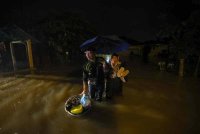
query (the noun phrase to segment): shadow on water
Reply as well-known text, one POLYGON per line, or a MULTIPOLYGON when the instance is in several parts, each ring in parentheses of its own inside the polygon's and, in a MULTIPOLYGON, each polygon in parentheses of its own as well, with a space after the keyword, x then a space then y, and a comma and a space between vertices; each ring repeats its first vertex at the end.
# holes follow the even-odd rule
POLYGON ((81 133, 85 134, 90 134, 97 133, 95 134, 109 133, 113 133, 117 134, 118 133, 117 126, 116 118, 115 109, 116 108, 112 107, 112 102, 109 103, 104 101, 100 103, 98 102, 93 102, 92 107, 92 109, 82 116, 80 117, 74 117, 69 115, 70 120, 78 122, 85 122, 81 126, 83 130, 82 129, 81 133))
POLYGON ((106 126, 112 126, 115 121, 113 117, 114 117, 114 109, 109 108, 109 105, 107 104, 94 104, 92 110, 91 108, 90 114, 85 115, 88 117, 86 118, 89 118, 91 120, 95 120, 99 123, 106 126))

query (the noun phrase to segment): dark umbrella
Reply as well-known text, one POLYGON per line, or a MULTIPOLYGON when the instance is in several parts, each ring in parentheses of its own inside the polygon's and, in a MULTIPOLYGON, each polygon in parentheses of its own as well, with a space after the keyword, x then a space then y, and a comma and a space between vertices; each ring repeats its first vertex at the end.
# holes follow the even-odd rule
POLYGON ((95 37, 85 41, 80 47, 82 51, 83 51, 89 48, 95 48, 97 53, 100 54, 108 54, 120 52, 128 49, 129 45, 127 42, 121 39, 117 36, 97 36, 95 37))

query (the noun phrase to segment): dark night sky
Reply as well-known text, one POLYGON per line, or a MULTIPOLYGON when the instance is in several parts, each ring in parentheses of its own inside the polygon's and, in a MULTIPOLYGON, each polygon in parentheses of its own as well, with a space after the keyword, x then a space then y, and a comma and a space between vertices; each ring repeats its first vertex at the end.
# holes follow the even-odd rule
POLYGON ((130 37, 137 40, 149 40, 154 39, 155 35, 159 30, 162 25, 166 23, 176 23, 180 20, 184 20, 187 15, 193 10, 195 4, 199 5, 199 0, 187 0, 187 2, 178 2, 174 0, 136 0, 138 1, 130 0, 70 0, 72 1, 66 0, 23 0, 14 2, 10 5, 11 1, 7 0, 3 9, 1 9, 1 16, 8 18, 11 18, 16 15, 16 11, 22 11, 24 16, 30 15, 34 18, 39 19, 47 15, 52 12, 70 11, 75 12, 79 14, 89 20, 94 27, 102 34, 114 34, 126 36, 130 37))

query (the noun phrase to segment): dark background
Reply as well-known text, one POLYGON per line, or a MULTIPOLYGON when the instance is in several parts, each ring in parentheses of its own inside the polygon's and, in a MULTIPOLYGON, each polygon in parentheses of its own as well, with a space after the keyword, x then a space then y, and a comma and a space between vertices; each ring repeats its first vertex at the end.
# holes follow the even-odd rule
POLYGON ((104 34, 114 34, 126 36, 140 41, 156 39, 155 38, 156 35, 162 27, 169 23, 171 24, 175 24, 188 18, 191 12, 199 8, 200 3, 199 0, 175 1, 177 0, 141 0, 137 1, 129 0, 50 0, 22 0, 16 1, 6 0, 4 4, 1 3, 1 12, 0 14, 1 18, 0 22, 1 26, 13 22, 22 26, 27 26, 35 24, 46 16, 50 15, 52 13, 61 13, 67 11, 73 12, 79 14, 87 20, 96 28, 99 33, 104 34))

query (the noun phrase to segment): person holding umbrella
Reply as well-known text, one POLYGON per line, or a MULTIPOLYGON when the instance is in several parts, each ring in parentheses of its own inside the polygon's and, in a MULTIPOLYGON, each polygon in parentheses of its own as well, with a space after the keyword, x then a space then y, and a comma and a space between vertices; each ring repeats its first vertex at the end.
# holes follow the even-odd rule
POLYGON ((92 98, 90 99, 94 99, 98 101, 102 101, 102 96, 104 89, 104 72, 103 65, 105 61, 101 60, 103 59, 101 58, 96 57, 95 49, 93 48, 89 48, 84 51, 86 52, 84 52, 87 59, 86 63, 83 66, 83 90, 81 94, 90 94, 88 95, 92 98))
MULTIPOLYGON (((95 98, 96 97, 95 95, 97 91, 97 97, 96 99, 101 101, 104 88, 107 90, 110 85, 109 84, 110 81, 118 79, 119 78, 114 79, 105 71, 110 69, 105 69, 107 68, 106 61, 100 62, 98 62, 103 60, 99 60, 95 55, 96 54, 110 54, 119 52, 127 50, 130 45, 130 44, 125 41, 119 37, 117 36, 94 36, 96 37, 87 40, 80 45, 80 49, 85 52, 86 56, 88 60, 84 66, 83 69, 83 92, 81 93, 85 93, 89 92, 91 96, 91 98, 95 98), (93 50, 90 49, 93 48, 93 50)), ((120 79, 124 80, 124 78, 118 75, 120 79)), ((120 56, 113 56, 113 58, 116 57, 118 58, 120 56)), ((114 70, 113 69, 112 66, 110 70, 114 70)))

